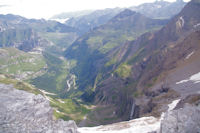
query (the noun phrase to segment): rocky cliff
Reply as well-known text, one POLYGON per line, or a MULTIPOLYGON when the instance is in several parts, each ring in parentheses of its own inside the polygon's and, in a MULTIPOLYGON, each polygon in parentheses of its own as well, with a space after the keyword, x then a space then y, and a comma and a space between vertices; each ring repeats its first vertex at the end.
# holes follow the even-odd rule
POLYGON ((184 106, 186 107, 176 110, 174 110, 170 112, 165 113, 163 120, 161 122, 161 126, 160 133, 196 133, 200 132, 200 106, 196 107, 188 104, 184 106))
POLYGON ((47 133, 45 132, 52 133, 77 133, 77 127, 74 121, 70 121, 56 120, 53 119, 53 113, 52 109, 49 105, 49 102, 41 95, 35 95, 24 91, 18 90, 17 90, 10 85, 8 85, 0 84, 0 132, 5 133, 28 133, 26 132, 33 133, 47 133))
MULTIPOLYGON (((188 89, 175 83, 184 79, 177 79, 182 78, 181 73, 186 75, 187 71, 193 72, 185 77, 186 79, 192 75, 199 72, 197 60, 193 61, 194 57, 187 59, 187 55, 191 55, 193 51, 199 51, 199 40, 200 34, 198 26, 200 20, 200 16, 198 15, 200 4, 194 1, 190 1, 178 15, 171 19, 169 23, 157 32, 144 34, 133 41, 129 43, 119 46, 118 53, 113 55, 107 69, 112 71, 102 71, 102 79, 96 85, 96 92, 95 99, 97 103, 114 103, 117 108, 116 113, 121 119, 124 114, 124 121, 130 118, 131 111, 130 111, 132 106, 127 106, 131 98, 135 100, 136 105, 139 105, 139 117, 140 117, 149 113, 153 114, 157 116, 164 112, 165 105, 169 102, 167 99, 171 100, 176 98, 180 95, 188 95, 188 92, 196 93, 191 85, 188 89), (173 82, 174 86, 173 87, 171 79, 166 76, 179 70, 178 69, 182 69, 180 73, 173 74, 173 82), (193 71, 192 67, 197 67, 196 71, 193 71), (191 67, 186 67, 189 63, 191 67), (181 68, 185 67, 185 71, 181 68), (177 90, 177 93, 173 92, 177 90), (125 110, 124 107, 128 107, 125 110), (128 110, 129 112, 124 112, 128 110), (185 91, 181 90, 185 89, 185 91), (163 110, 159 110, 163 108, 163 110)), ((200 87, 195 87, 196 92, 200 87)), ((200 56, 197 52, 195 56, 200 56)), ((137 118, 137 115, 132 118, 137 118)))

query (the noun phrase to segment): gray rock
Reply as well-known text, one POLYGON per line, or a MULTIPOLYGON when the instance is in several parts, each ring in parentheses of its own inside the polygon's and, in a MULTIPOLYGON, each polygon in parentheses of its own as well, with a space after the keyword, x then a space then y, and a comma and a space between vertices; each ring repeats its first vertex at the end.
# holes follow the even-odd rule
POLYGON ((56 120, 53 119, 53 111, 49 104, 49 100, 48 102, 42 95, 36 95, 20 90, 13 88, 13 86, 9 85, 0 84, 0 133, 77 133, 77 127, 74 121, 70 121, 56 120))
POLYGON ((165 114, 163 120, 161 122, 161 126, 160 133, 200 133, 200 106, 195 106, 187 104, 183 108, 176 110, 170 111, 166 113, 165 114))

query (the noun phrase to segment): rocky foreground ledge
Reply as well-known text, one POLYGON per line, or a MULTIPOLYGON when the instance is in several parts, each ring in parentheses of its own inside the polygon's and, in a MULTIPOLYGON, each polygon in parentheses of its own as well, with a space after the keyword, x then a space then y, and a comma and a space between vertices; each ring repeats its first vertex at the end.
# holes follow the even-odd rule
POLYGON ((77 127, 74 121, 70 121, 56 120, 53 119, 53 111, 48 102, 42 95, 36 95, 20 90, 13 88, 13 86, 9 85, 0 84, 0 133, 78 133, 78 131, 81 133, 200 133, 200 105, 196 106, 187 104, 182 108, 177 109, 173 110, 176 106, 179 100, 177 100, 168 105, 169 107, 168 111, 163 114, 161 118, 149 117, 144 117, 136 119, 129 121, 121 122, 103 126, 93 127, 85 127, 77 129, 77 127))
POLYGON ((36 95, 20 90, 18 90, 9 85, 0 84, 0 132, 3 133, 78 133, 77 131, 77 127, 74 121, 70 121, 56 120, 53 119, 53 111, 49 104, 49 102, 41 95, 36 95))
POLYGON ((198 106, 194 106, 187 104, 184 107, 179 109, 167 112, 165 114, 161 122, 160 132, 158 133, 200 133, 200 105, 198 106))
POLYGON ((180 109, 172 110, 176 107, 178 100, 175 100, 175 101, 168 105, 168 111, 162 114, 161 118, 149 117, 144 117, 128 121, 102 126, 94 127, 86 127, 80 128, 77 130, 83 133, 200 133, 200 106, 191 105, 189 104, 185 104, 183 108, 178 108, 180 109))

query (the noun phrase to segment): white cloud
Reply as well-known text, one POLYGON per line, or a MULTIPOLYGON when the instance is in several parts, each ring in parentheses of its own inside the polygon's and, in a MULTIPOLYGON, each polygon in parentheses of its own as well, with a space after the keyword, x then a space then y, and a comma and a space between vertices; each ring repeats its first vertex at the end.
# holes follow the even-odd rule
MULTIPOLYGON (((93 9, 113 8, 116 7, 127 7, 140 4, 146 2, 152 2, 156 0, 109 0, 1 0, 0 3, 0 5, 11 5, 6 7, 0 8, 0 12, 1 14, 5 14, 9 13, 21 15, 30 18, 48 18, 56 14, 63 12, 76 11, 80 10, 93 9)), ((167 0, 170 1, 175 1, 173 0, 167 0)))

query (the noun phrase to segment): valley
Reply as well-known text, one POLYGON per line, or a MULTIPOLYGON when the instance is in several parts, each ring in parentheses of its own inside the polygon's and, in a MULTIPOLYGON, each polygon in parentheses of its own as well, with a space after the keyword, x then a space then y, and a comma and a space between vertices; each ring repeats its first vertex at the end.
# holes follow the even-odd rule
MULTIPOLYGON (((200 57, 200 14, 200 0, 192 0, 188 3, 178 0, 174 2, 158 1, 151 3, 147 3, 127 8, 113 8, 101 10, 91 10, 76 12, 58 14, 54 16, 49 20, 41 19, 29 19, 16 15, 9 14, 5 15, 0 15, 0 88, 2 88, 2 96, 5 100, 7 96, 4 89, 14 96, 13 99, 19 99, 10 89, 31 97, 40 97, 44 98, 43 102, 48 104, 48 110, 52 116, 52 119, 59 121, 60 118, 65 121, 73 120, 77 123, 73 127, 73 132, 88 133, 92 132, 99 133, 103 132, 108 133, 120 132, 124 133, 133 132, 153 132, 160 133, 175 132, 180 132, 192 130, 188 125, 180 127, 180 131, 165 121, 176 121, 177 113, 182 112, 186 117, 190 111, 195 113, 189 121, 197 127, 200 127, 196 113, 199 112, 200 98, 200 57), (67 21, 58 22, 57 19, 62 19, 67 21)), ((180 117, 181 124, 185 124, 185 117, 180 117)), ((50 115, 47 119, 51 119, 50 115)), ((198 130, 194 127, 194 131, 198 130)))

